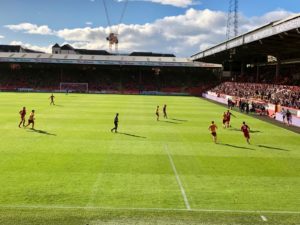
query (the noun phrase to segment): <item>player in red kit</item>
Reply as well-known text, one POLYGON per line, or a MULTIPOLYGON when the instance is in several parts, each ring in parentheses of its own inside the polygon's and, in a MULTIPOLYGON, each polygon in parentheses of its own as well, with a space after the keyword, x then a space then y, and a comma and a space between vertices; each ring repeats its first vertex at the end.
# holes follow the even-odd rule
POLYGON ((243 131, 244 136, 246 139, 248 144, 250 144, 250 127, 247 125, 246 124, 244 121, 243 124, 241 128, 242 133, 243 131))
POLYGON ((24 128, 25 124, 25 119, 26 113, 26 109, 24 106, 22 110, 20 110, 19 115, 20 113, 21 120, 19 124, 19 128, 21 128, 21 125, 22 123, 24 128))
POLYGON ((230 123, 231 117, 232 116, 236 117, 228 110, 226 113, 227 120, 226 121, 226 126, 227 128, 231 127, 230 123))

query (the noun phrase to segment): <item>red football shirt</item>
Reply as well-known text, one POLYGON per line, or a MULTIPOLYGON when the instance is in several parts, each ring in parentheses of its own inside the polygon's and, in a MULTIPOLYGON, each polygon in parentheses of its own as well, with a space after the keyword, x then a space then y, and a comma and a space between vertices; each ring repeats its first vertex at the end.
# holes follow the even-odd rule
POLYGON ((243 125, 241 128, 242 132, 245 133, 249 133, 249 129, 248 125, 243 125))

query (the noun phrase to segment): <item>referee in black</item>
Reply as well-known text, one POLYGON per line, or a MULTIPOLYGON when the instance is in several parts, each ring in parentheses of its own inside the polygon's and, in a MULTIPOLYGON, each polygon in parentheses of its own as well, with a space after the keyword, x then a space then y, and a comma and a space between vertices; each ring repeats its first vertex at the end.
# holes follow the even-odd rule
POLYGON ((111 132, 115 131, 116 134, 117 132, 118 127, 119 119, 118 120, 119 113, 116 113, 116 115, 114 121, 114 128, 111 129, 111 132))

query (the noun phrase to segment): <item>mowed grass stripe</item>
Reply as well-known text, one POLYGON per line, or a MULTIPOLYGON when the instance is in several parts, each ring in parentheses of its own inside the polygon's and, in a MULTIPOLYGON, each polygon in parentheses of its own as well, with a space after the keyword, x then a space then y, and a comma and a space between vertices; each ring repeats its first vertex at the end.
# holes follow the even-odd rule
MULTIPOLYGON (((168 224, 177 225, 190 224, 213 225, 254 225, 266 224, 266 222, 262 221, 259 213, 217 212, 204 211, 200 212, 181 210, 163 210, 159 211, 155 210, 142 210, 136 209, 132 210, 120 209, 98 209, 88 208, 82 209, 78 208, 70 209, 55 209, 47 208, 43 209, 35 208, 1 208, 1 222, 3 222, 7 225, 24 224, 28 225, 35 224, 72 224, 76 225, 87 224, 99 224, 103 225, 122 224, 129 224, 142 225, 151 224, 164 225, 168 224), (14 217, 16 209, 20 215, 18 217, 14 217)), ((277 224, 284 225, 297 224, 294 222, 299 220, 299 214, 277 214, 263 213, 268 219, 268 224, 277 224)))
POLYGON ((1 191, 0 204, 29 205, 67 205, 84 207, 89 203, 91 194, 96 181, 95 199, 89 204, 98 207, 149 208, 185 208, 169 161, 163 149, 167 144, 191 205, 193 209, 265 210, 280 211, 300 211, 299 174, 300 143, 299 135, 235 112, 237 118, 233 118, 233 128, 228 130, 221 128, 222 113, 226 108, 196 98, 188 97, 126 96, 108 95, 56 95, 58 107, 49 107, 49 94, 25 94, 1 93, 0 102, 2 109, 0 113, 0 122, 3 140, 0 144, 1 191), (24 104, 30 111, 33 107, 37 112, 37 129, 56 135, 52 136, 17 128, 19 116, 18 112, 24 104), (251 133, 251 146, 247 145, 239 129, 240 125, 245 119, 255 133, 251 133), (208 129, 211 120, 215 120, 219 128, 220 145, 213 144, 208 129), (168 104, 169 120, 155 121, 155 107, 168 104), (114 134, 110 133, 115 112, 120 112, 120 132, 130 135, 114 134))

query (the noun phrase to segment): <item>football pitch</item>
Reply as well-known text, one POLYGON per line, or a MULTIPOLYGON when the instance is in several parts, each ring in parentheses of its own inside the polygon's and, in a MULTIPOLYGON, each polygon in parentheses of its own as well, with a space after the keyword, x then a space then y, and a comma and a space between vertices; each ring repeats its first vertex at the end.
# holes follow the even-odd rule
POLYGON ((264 224, 293 225, 300 224, 300 135, 236 112, 230 129, 223 129, 221 122, 225 107, 194 97, 174 97, 107 95, 56 94, 56 106, 49 106, 49 94, 11 93, 0 93, 0 123, 1 131, 0 154, 0 225, 33 224, 93 225, 100 224, 176 224, 225 225, 249 225, 264 224), (18 128, 19 112, 23 106, 27 107, 27 119, 32 108, 36 110, 36 130, 18 128), (163 119, 161 114, 161 121, 156 122, 155 111, 158 104, 161 109, 164 104, 168 105, 169 119, 163 119), (251 145, 247 144, 240 129, 243 120, 251 127, 251 145), (208 127, 213 119, 218 126, 218 144, 213 143, 208 127), (116 112, 120 114, 119 133, 110 133, 116 112))

